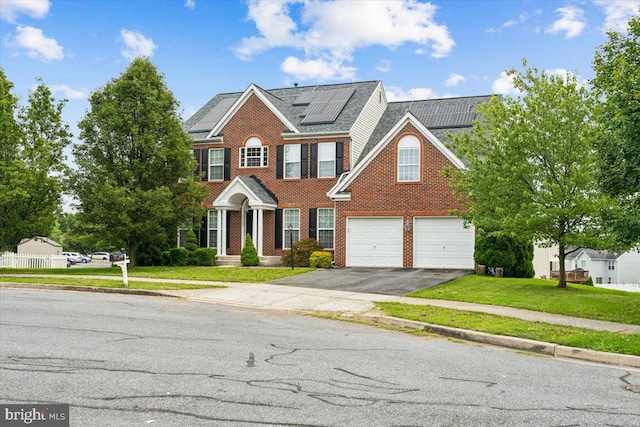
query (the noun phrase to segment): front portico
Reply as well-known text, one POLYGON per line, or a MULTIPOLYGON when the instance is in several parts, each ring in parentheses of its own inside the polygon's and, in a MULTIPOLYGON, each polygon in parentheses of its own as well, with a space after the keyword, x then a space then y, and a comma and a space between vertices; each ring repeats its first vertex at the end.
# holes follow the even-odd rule
POLYGON ((259 257, 263 257, 264 249, 264 211, 274 211, 277 206, 277 202, 272 194, 254 177, 237 176, 216 198, 213 203, 217 217, 217 237, 216 246, 219 256, 226 256, 229 241, 228 212, 233 211, 240 213, 240 234, 241 242, 240 247, 244 247, 246 242, 246 233, 250 234, 259 257))

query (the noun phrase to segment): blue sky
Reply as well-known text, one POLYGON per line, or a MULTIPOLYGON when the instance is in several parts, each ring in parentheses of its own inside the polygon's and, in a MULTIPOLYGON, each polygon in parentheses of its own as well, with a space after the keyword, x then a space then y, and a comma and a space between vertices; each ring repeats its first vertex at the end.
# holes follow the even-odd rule
POLYGON ((513 94, 513 89, 503 72, 513 67, 519 68, 525 56, 531 65, 554 72, 577 71, 581 80, 592 78, 591 62, 596 48, 606 41, 606 28, 624 31, 628 20, 639 12, 640 0, 546 1, 522 0, 485 1, 477 0, 301 1, 125 0, 1 0, 0 5, 0 65, 15 86, 14 93, 24 103, 38 76, 51 87, 57 99, 68 99, 63 116, 76 134, 76 125, 88 107, 87 95, 125 70, 130 59, 138 55, 148 55, 166 78, 167 84, 181 105, 181 115, 186 119, 218 92, 243 91, 252 82, 266 89, 288 86, 296 82, 302 85, 368 80, 382 80, 390 100, 420 99, 495 93, 513 94))

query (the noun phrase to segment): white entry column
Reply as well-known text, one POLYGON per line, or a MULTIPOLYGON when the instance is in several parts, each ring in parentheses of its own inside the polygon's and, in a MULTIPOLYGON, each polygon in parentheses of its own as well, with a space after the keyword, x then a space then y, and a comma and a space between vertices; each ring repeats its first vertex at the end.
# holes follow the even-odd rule
POLYGON ((226 227, 227 212, 226 210, 220 209, 221 210, 216 210, 217 214, 217 223, 218 227, 217 238, 217 256, 226 256, 226 244, 228 237, 226 234, 227 226, 226 227))

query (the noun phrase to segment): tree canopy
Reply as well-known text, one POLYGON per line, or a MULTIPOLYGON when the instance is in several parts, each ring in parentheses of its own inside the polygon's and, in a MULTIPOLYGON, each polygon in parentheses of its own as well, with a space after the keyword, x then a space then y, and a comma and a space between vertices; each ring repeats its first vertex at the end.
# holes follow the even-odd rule
POLYGON ((592 119, 594 101, 587 89, 579 85, 574 74, 554 75, 528 66, 524 60, 525 71, 510 70, 508 74, 513 77, 514 86, 522 95, 515 97, 494 98, 487 104, 480 107, 480 118, 469 133, 452 137, 452 145, 459 157, 467 162, 467 168, 451 172, 452 185, 465 209, 460 214, 480 228, 512 232, 546 246, 557 245, 559 249, 560 267, 559 287, 565 287, 564 265, 565 257, 572 249, 582 246, 598 248, 607 244, 598 215, 607 205, 607 200, 598 191, 595 175, 596 158, 594 146, 598 128, 592 119))
POLYGON ((36 235, 48 236, 55 225, 55 215, 59 211, 67 167, 65 163, 64 148, 70 144, 72 135, 67 124, 62 121, 62 110, 66 101, 56 102, 49 88, 39 79, 36 88, 30 93, 26 106, 18 106, 17 98, 11 94, 13 85, 7 78, 4 72, 0 67, 0 250, 14 250, 22 238, 28 238, 36 235))
POLYGON ((592 81, 596 93, 599 97, 598 120, 602 127, 602 136, 596 143, 599 155, 599 172, 598 177, 603 189, 617 200, 617 209, 611 219, 618 241, 627 245, 640 244, 640 9, 639 15, 629 21, 627 34, 611 31, 607 33, 608 41, 596 51, 594 62, 595 77, 592 81))
MULTIPOLYGON (((202 203, 207 191, 195 178, 195 163, 191 150, 192 139, 182 130, 177 110, 178 103, 153 64, 146 58, 136 58, 120 76, 93 92, 89 99, 91 107, 79 124, 81 142, 73 148, 78 167, 73 186, 78 201, 79 219, 88 231, 114 247, 125 247, 134 265, 138 249, 153 246, 175 244, 175 234, 179 225, 195 219, 200 220, 202 203)), ((160 253, 157 247, 154 252, 160 253)))

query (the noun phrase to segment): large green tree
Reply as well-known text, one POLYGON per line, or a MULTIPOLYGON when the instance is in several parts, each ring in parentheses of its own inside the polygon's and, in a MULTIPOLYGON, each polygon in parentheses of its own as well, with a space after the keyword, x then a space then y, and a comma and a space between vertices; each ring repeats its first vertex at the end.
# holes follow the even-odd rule
POLYGON ((139 248, 149 249, 150 243, 168 245, 180 224, 201 216, 201 205, 207 191, 195 178, 195 166, 191 148, 192 140, 182 129, 177 111, 178 103, 153 64, 146 58, 135 58, 120 76, 93 92, 89 99, 91 107, 79 124, 81 142, 73 148, 78 168, 74 182, 74 191, 78 200, 79 220, 89 232, 111 246, 126 248, 134 266, 139 248))
POLYGON ((64 181, 67 169, 65 163, 64 148, 71 143, 71 135, 68 125, 62 121, 62 110, 66 101, 56 102, 49 88, 39 79, 36 87, 29 95, 27 106, 20 107, 11 92, 13 85, 0 68, 0 250, 13 250, 22 238, 38 235, 47 236, 55 225, 55 214, 59 211, 64 181))
POLYGON ((600 167, 598 177, 603 189, 618 201, 617 207, 611 221, 619 242, 627 246, 640 243, 640 9, 639 14, 628 23, 628 33, 609 31, 607 43, 600 47, 595 54, 594 63, 595 77, 592 82, 600 101, 598 118, 603 130, 602 136, 597 142, 600 167))
POLYGON ((465 218, 481 228, 511 232, 546 246, 559 246, 560 275, 558 287, 566 287, 565 272, 565 258, 574 248, 585 246, 598 248, 606 245, 598 215, 608 201, 598 193, 594 172, 596 163, 594 144, 597 133, 592 117, 594 102, 587 89, 579 85, 574 74, 554 75, 528 66, 524 60, 524 71, 511 70, 508 74, 513 77, 514 87, 523 95, 516 97, 495 97, 480 109, 481 117, 470 132, 453 137, 453 144, 459 156, 468 162, 468 168, 451 173, 453 187, 466 209, 460 212, 465 218))

